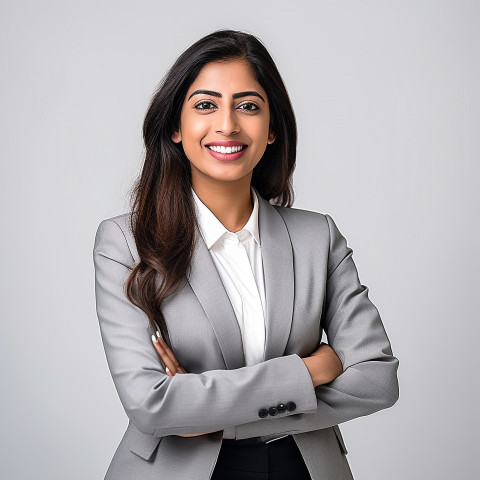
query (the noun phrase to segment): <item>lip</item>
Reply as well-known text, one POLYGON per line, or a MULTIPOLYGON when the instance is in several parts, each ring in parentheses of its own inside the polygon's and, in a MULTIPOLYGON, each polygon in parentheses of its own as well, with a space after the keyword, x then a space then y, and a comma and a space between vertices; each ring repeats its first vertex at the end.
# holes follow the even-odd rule
POLYGON ((235 141, 215 141, 207 144, 205 145, 210 146, 226 146, 224 147, 233 146, 240 146, 247 145, 243 142, 235 141))
MULTIPOLYGON (((219 152, 215 152, 205 147, 209 154, 216 159, 222 161, 234 161, 240 158, 245 152, 248 148, 248 145, 247 147, 238 152, 235 153, 225 154, 219 152)), ((240 145, 246 145, 241 143, 240 143, 240 145)))

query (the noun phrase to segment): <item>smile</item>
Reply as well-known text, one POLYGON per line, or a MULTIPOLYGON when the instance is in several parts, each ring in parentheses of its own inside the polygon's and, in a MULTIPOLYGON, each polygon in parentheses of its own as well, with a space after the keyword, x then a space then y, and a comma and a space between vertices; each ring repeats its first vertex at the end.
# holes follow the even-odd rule
POLYGON ((218 160, 225 161, 231 161, 236 160, 241 157, 244 153, 248 146, 246 145, 229 147, 219 146, 214 146, 208 145, 210 146, 206 146, 208 153, 218 160))
POLYGON ((228 147, 220 146, 207 145, 206 147, 211 150, 217 152, 226 154, 235 153, 244 149, 247 148, 247 145, 237 146, 228 147))

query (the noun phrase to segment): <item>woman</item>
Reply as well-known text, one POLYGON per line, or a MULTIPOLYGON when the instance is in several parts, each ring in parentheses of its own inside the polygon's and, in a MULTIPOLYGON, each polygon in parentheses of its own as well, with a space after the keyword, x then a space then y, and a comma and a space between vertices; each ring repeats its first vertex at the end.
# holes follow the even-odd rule
POLYGON ((96 233, 94 254, 97 312, 108 365, 129 423, 106 474, 106 479, 336 479, 353 479, 346 456, 347 452, 338 424, 391 406, 398 400, 397 362, 377 310, 368 297, 368 288, 361 284, 346 240, 328 214, 292 208, 292 176, 295 165, 297 136, 294 112, 279 72, 263 44, 251 34, 222 29, 204 37, 184 51, 169 70, 152 99, 144 121, 145 163, 133 192, 132 212, 101 221, 96 233), (330 345, 320 342, 324 329, 330 345))

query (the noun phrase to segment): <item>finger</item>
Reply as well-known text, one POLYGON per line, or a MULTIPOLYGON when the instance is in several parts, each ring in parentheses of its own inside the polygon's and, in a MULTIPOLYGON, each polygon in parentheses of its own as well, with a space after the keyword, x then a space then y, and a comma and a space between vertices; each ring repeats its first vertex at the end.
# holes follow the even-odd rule
POLYGON ((153 334, 152 337, 152 342, 157 352, 160 356, 162 360, 166 367, 168 367, 172 374, 175 374, 177 371, 175 364, 173 363, 171 359, 166 352, 163 346, 158 342, 158 338, 157 340, 153 334))
POLYGON ((158 331, 156 331, 158 339, 157 337, 158 342, 163 349, 163 355, 167 355, 170 360, 172 361, 174 366, 175 366, 174 373, 188 373, 179 363, 175 356, 173 352, 160 335, 158 331))
POLYGON ((162 360, 164 364, 167 375, 173 376, 177 373, 187 373, 184 368, 179 365, 177 366, 171 362, 170 358, 165 351, 165 349, 157 342, 155 342, 154 345, 162 360), (168 366, 166 365, 170 365, 170 369, 168 366))
POLYGON ((152 339, 154 343, 154 347, 158 354, 160 358, 162 364, 167 374, 170 371, 167 365, 173 366, 170 363, 169 364, 170 360, 166 353, 158 343, 152 339))
POLYGON ((157 335, 159 341, 166 352, 171 359, 175 364, 178 364, 178 362, 172 350, 171 349, 160 335, 158 331, 157 332, 156 331, 157 335))
POLYGON ((173 352, 163 339, 159 336, 158 331, 157 333, 158 339, 164 349, 177 369, 181 368, 181 367, 173 352))
MULTIPOLYGON (((157 349, 161 354, 162 360, 163 360, 165 364, 169 366, 172 373, 177 373, 179 365, 176 359, 172 359, 170 355, 168 353, 165 347, 165 343, 159 338, 156 338, 156 340, 155 344, 157 349)), ((152 336, 153 340, 154 336, 152 336)))

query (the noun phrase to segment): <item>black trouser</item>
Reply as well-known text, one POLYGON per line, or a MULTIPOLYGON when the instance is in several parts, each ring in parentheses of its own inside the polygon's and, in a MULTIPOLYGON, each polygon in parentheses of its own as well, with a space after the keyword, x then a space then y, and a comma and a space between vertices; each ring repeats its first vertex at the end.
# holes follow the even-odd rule
POLYGON ((310 476, 301 454, 292 436, 288 436, 268 443, 250 444, 242 441, 224 440, 212 475, 210 480, 311 480, 310 476))

